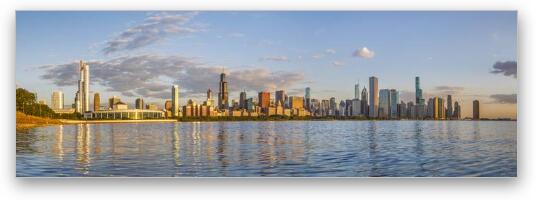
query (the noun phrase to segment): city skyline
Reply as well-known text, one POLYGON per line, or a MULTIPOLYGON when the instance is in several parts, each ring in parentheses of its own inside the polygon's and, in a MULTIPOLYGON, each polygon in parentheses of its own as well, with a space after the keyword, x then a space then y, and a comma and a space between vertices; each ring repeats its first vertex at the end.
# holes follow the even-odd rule
MULTIPOLYGON (((190 12, 168 13, 126 12, 17 12, 17 60, 16 75, 17 85, 38 93, 40 99, 49 99, 53 91, 60 90, 65 94, 65 104, 73 103, 76 86, 72 84, 77 74, 75 61, 83 57, 91 67, 91 96, 96 92, 102 94, 101 98, 106 99, 114 95, 119 96, 129 103, 140 97, 149 102, 156 102, 161 105, 172 96, 168 87, 177 84, 181 89, 179 105, 184 105, 189 98, 202 102, 208 89, 217 90, 218 76, 224 66, 228 76, 228 98, 226 103, 239 99, 239 92, 246 91, 253 97, 256 92, 285 90, 290 96, 305 96, 305 88, 310 87, 312 99, 328 99, 334 96, 337 100, 352 99, 355 95, 354 83, 372 76, 379 77, 379 89, 397 89, 401 100, 407 102, 415 100, 414 77, 419 76, 424 101, 435 96, 445 99, 449 93, 459 102, 464 116, 471 116, 472 101, 479 98, 482 118, 516 117, 516 12, 296 12, 190 12), (409 48, 410 44, 406 41, 398 41, 399 44, 383 44, 379 41, 392 36, 383 34, 361 33, 356 28, 335 32, 325 28, 327 22, 340 18, 344 19, 337 26, 348 25, 349 21, 362 17, 377 22, 382 30, 395 20, 410 24, 408 28, 396 27, 393 31, 409 37, 409 42, 414 42, 425 50, 398 52, 411 58, 400 59, 392 50, 398 48, 409 48), (52 21, 37 25, 46 33, 53 31, 60 33, 72 31, 77 32, 65 39, 52 35, 37 37, 30 32, 29 25, 47 19, 52 21), (263 30, 253 23, 257 17, 266 21, 266 25, 277 27, 292 27, 288 32, 270 31, 263 34, 246 29, 252 27, 263 30), (438 34, 447 17, 465 21, 456 26, 463 29, 452 31, 454 35, 438 34), (66 28, 74 22, 84 22, 104 30, 105 34, 92 31, 82 33, 66 28), (356 32, 368 37, 352 39, 350 46, 337 38, 318 43, 314 38, 326 39, 338 34, 343 39, 356 32), (458 42, 465 41, 474 43, 458 49, 456 45, 445 43, 438 35, 458 42), (307 19, 318 19, 323 26, 314 26, 309 23, 298 24, 307 19), (226 24, 221 21, 237 18, 243 26, 226 24), (109 22, 96 22, 88 16, 97 18, 113 16, 109 22), (436 30, 425 30, 422 26, 434 20, 436 30), (309 31, 305 37, 290 39, 298 33, 309 31), (143 31, 150 28, 158 30, 158 35, 143 31), (212 50, 204 52, 208 48, 221 48, 220 55, 212 50), (151 37, 148 41, 137 35, 141 33, 151 37), (426 33, 415 33, 409 28, 415 28, 426 33), (419 58, 414 57, 426 51, 430 53, 419 58), (274 38, 272 42, 262 41, 270 36, 274 38), (61 45, 46 45, 54 40, 61 45), (73 15, 68 20, 60 17, 65 15, 73 15), (74 50, 69 46, 88 47, 74 50), (460 33, 470 33, 461 40, 460 33), (425 35, 421 41, 412 38, 425 35), (314 41, 314 45, 304 45, 308 41, 314 41), (234 50, 228 51, 224 49, 225 45, 234 50), (242 16, 255 16, 250 20, 242 16), (82 40, 87 36, 92 36, 90 40, 82 40), (400 62, 398 67, 393 66, 396 61, 400 62), (31 51, 28 44, 35 44, 31 51), (514 61, 514 73, 510 68, 514 61), (482 50, 491 55, 482 55, 482 50), (431 19, 422 19, 424 15, 431 19), (250 44, 253 40, 259 43, 250 44), (218 21, 217 17, 225 18, 218 21)), ((372 25, 357 20, 356 24, 368 27, 372 25)), ((362 88, 370 89, 369 85, 361 84, 362 88)))

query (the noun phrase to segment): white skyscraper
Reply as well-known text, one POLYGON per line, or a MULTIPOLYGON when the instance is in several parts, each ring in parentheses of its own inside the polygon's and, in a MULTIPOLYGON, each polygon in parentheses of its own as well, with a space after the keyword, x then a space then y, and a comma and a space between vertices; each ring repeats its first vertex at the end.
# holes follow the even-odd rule
POLYGON ((178 117, 179 115, 179 86, 177 85, 173 85, 172 90, 172 116, 174 117, 178 117))
POLYGON ((51 101, 52 105, 52 109, 57 109, 55 110, 63 109, 64 107, 64 95, 62 91, 54 91, 52 94, 51 101))
POLYGON ((80 60, 79 68, 80 74, 80 79, 78 83, 78 90, 76 94, 75 100, 76 108, 76 112, 83 113, 90 111, 89 108, 89 77, 89 65, 80 60))

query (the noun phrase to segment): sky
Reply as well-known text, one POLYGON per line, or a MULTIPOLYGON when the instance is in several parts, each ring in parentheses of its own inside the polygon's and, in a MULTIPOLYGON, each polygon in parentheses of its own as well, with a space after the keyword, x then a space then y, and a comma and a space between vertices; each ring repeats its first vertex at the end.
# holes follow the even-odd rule
POLYGON ((472 101, 477 98, 481 103, 481 116, 491 118, 504 117, 517 118, 517 13, 513 11, 414 12, 374 11, 286 11, 242 12, 221 11, 141 12, 109 11, 104 12, 86 11, 16 11, 16 85, 37 93, 39 98, 49 103, 53 90, 64 91, 66 106, 73 102, 78 79, 77 62, 84 60, 90 64, 91 93, 99 92, 104 100, 115 95, 131 105, 137 97, 143 97, 145 101, 161 105, 171 97, 171 85, 178 84, 181 89, 181 104, 191 99, 201 102, 206 98, 205 92, 210 87, 217 95, 219 74, 223 71, 228 74, 230 99, 239 99, 239 91, 246 91, 248 96, 256 97, 258 91, 286 90, 289 95, 304 96, 304 87, 311 87, 312 98, 323 99, 334 97, 338 100, 352 99, 355 84, 368 88, 369 76, 378 76, 380 89, 398 89, 404 102, 414 101, 414 77, 419 76, 425 98, 453 96, 453 100, 460 103, 463 117, 472 116, 472 101))

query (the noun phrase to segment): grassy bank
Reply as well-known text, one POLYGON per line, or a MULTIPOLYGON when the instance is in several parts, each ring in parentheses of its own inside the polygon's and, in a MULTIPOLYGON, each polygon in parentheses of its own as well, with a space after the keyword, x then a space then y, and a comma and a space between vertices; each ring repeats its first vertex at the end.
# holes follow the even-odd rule
POLYGON ((16 112, 16 128, 17 130, 21 130, 35 127, 42 126, 57 124, 62 124, 60 120, 54 119, 46 118, 27 115, 21 112, 16 112))

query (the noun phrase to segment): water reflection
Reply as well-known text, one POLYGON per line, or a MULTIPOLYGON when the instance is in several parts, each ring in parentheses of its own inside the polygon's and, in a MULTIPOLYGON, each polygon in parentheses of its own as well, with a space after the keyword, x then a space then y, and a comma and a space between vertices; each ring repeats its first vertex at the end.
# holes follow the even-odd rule
POLYGON ((450 122, 412 121, 400 122, 372 121, 308 122, 237 122, 122 124, 94 124, 62 125, 38 128, 25 132, 17 133, 17 176, 516 176, 516 122, 450 122))

